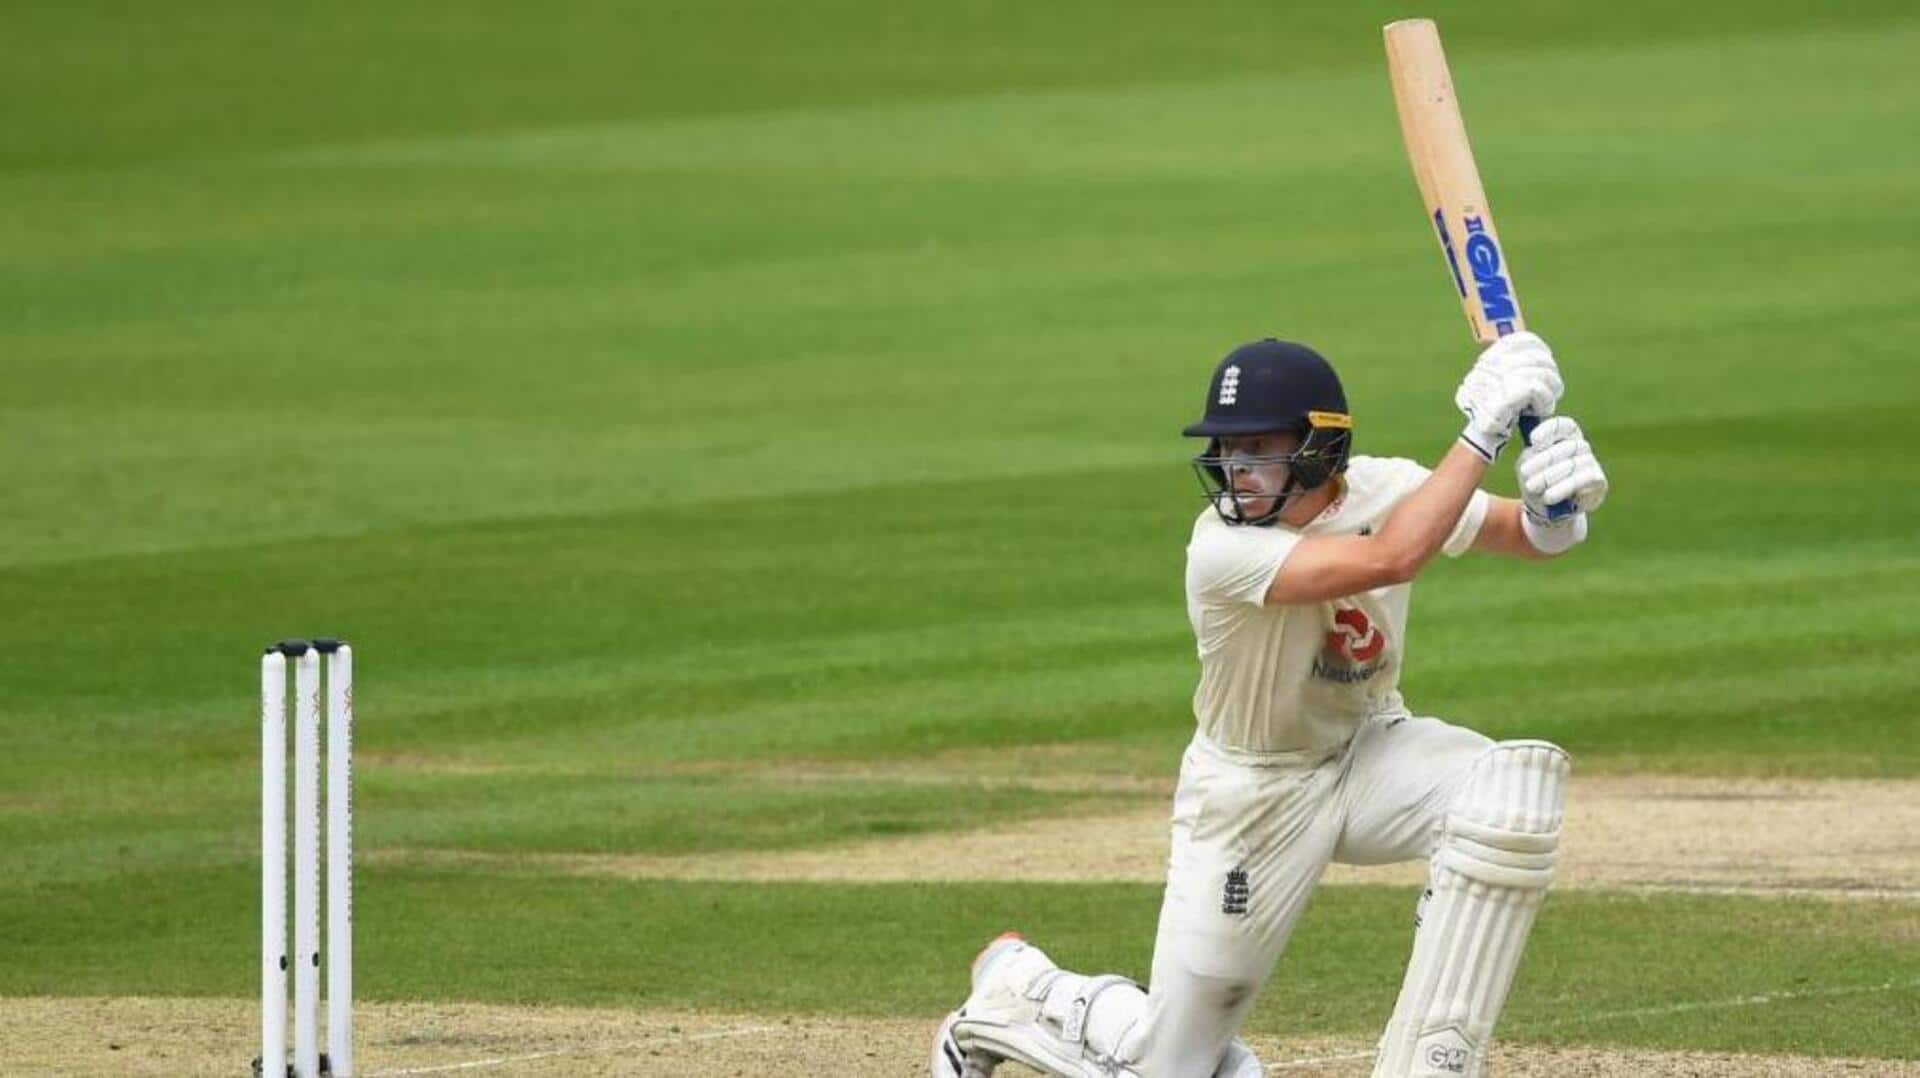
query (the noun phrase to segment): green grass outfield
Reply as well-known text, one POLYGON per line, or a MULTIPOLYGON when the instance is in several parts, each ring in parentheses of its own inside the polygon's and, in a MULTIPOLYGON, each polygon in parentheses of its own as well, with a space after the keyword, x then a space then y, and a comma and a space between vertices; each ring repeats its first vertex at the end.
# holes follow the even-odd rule
MULTIPOLYGON (((1377 31, 1401 6, 1232 4, 1133 12, 1090 3, 901 6, 844 0, 822 5, 331 6, 42 4, 11 15, 0 55, 0 761, 0 993, 245 995, 253 991, 257 775, 253 656, 274 637, 342 632, 358 647, 363 850, 658 853, 794 846, 1137 804, 1139 785, 1041 790, 854 776, 858 766, 1050 746, 1062 772, 1168 776, 1187 732, 1194 665, 1180 595, 1181 546, 1199 501, 1178 433, 1227 347, 1270 332, 1314 342, 1343 368, 1364 452, 1434 459, 1457 428, 1450 392, 1473 354, 1403 162, 1377 31), (803 764, 850 777, 783 780, 803 764)), ((1470 560, 1436 566, 1420 585, 1406 688, 1416 707, 1499 735, 1555 738, 1589 771, 1912 778, 1920 773, 1920 370, 1919 22, 1905 4, 1633 4, 1435 4, 1529 320, 1553 341, 1615 489, 1578 554, 1543 569, 1470 560)), ((472 866, 433 872, 375 859, 360 882, 369 996, 937 1014, 979 937, 1013 919, 1081 965, 1146 970, 1153 888, 626 884, 472 866)), ((1920 967, 1912 903, 1573 893, 1552 900, 1506 1030, 1520 1040, 1920 1058, 1920 967), (1800 988, 1811 994, 1728 1013, 1647 1008, 1800 988)), ((1407 911, 1399 888, 1347 887, 1318 903, 1254 1022, 1262 1029, 1369 1033, 1390 1007, 1407 911)))

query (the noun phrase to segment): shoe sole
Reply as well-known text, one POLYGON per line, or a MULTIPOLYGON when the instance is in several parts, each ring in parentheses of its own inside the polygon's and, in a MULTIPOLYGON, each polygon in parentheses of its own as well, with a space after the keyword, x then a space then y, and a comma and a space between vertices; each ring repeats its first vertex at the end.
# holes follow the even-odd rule
POLYGON ((945 1017, 937 1028, 933 1039, 929 1065, 929 1074, 937 1078, 965 1078, 966 1072, 964 1056, 952 1034, 952 1028, 963 1012, 956 1010, 945 1017))

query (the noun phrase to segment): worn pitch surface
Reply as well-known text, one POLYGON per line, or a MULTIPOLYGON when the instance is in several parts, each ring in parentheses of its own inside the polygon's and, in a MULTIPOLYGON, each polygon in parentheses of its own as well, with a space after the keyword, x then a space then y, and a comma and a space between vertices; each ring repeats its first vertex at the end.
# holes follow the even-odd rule
MULTIPOLYGON (((1435 457, 1456 429, 1449 395, 1470 354, 1403 161, 1377 37, 1396 5, 1185 4, 1179 18, 1100 3, 561 5, 338 3, 304 13, 229 1, 139 7, 83 0, 10 12, 0 62, 0 457, 9 463, 0 540, 1 1073, 149 1069, 171 1042, 177 1069, 227 1072, 251 1052, 258 783, 251 658, 288 634, 347 634, 360 654, 361 968, 370 1067, 436 1064, 792 1019, 800 1034, 649 1041, 655 1074, 753 1072, 785 1049, 823 1066, 907 1068, 979 941, 1016 924, 1077 966, 1145 974, 1165 792, 1186 731, 1193 662, 1179 592, 1181 544, 1197 503, 1178 437, 1214 358, 1242 339, 1277 332, 1324 348, 1347 377, 1362 452, 1435 457)), ((1920 1055, 1912 783, 1920 773, 1920 492, 1901 471, 1920 454, 1920 340, 1919 27, 1906 3, 1624 3, 1436 5, 1523 302, 1564 359, 1570 394, 1616 485, 1585 549, 1551 566, 1437 565, 1418 587, 1405 688, 1421 712, 1570 748, 1580 779, 1566 889, 1550 903, 1503 1028, 1514 1060, 1637 1073, 1696 1067, 1887 1073, 1920 1055)), ((1366 1044, 1391 1002, 1414 884, 1390 872, 1330 884, 1253 1017, 1251 1035, 1277 1060, 1366 1044)), ((652 1058, 616 1049, 513 1066, 644 1069, 652 1058)))
MULTIPOLYGON (((801 1071, 868 1078, 924 1075, 931 1025, 921 1020, 860 1018, 823 1022, 812 1016, 491 1006, 467 1004, 382 1004, 362 1007, 356 1021, 366 1053, 365 1078, 473 1074, 553 1078, 583 1075, 757 1075, 801 1071)), ((84 998, 0 998, 0 1016, 12 1033, 14 1059, 29 1073, 52 1075, 217 1075, 245 1069, 235 1047, 246 1043, 256 1008, 243 1000, 84 998)), ((1523 1078, 1608 1078, 1623 1074, 1656 1078, 1809 1078, 1833 1075, 1907 1076, 1920 1074, 1920 1062, 1815 1059, 1722 1052, 1649 1051, 1619 1048, 1503 1047, 1494 1056, 1498 1073, 1523 1078)), ((1271 1073, 1306 1078, 1343 1078, 1369 1074, 1368 1044, 1358 1039, 1255 1037, 1250 1040, 1271 1073)), ((1008 1066, 1003 1074, 1032 1074, 1023 1067, 1008 1066)))

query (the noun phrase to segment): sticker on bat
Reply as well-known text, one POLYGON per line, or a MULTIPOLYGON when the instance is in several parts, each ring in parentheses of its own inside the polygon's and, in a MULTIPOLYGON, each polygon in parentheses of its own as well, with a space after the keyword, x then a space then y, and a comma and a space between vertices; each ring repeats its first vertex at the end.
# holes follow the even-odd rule
POLYGON ((1513 322, 1518 313, 1511 285, 1503 268, 1503 259, 1496 241, 1486 228, 1482 217, 1470 216, 1463 219, 1467 231, 1464 252, 1474 277, 1482 313, 1486 321, 1502 336, 1514 331, 1513 322))
POLYGON ((1459 263, 1458 256, 1445 221, 1443 209, 1437 208, 1433 211, 1432 218, 1441 245, 1458 292, 1463 298, 1468 294, 1459 263))

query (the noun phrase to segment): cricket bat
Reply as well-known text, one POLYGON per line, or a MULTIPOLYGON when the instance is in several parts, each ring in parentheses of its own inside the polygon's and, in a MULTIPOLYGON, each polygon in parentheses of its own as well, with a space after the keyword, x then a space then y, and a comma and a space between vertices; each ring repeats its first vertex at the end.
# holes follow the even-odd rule
MULTIPOLYGON (((1483 345, 1525 328, 1509 265, 1494 222, 1469 141, 1436 24, 1431 19, 1407 19, 1385 25, 1384 34, 1389 70, 1402 134, 1412 171, 1473 336, 1483 345)), ((1524 415, 1519 422, 1522 439, 1527 440, 1539 419, 1524 415)), ((1574 511, 1569 502, 1549 506, 1549 515, 1556 518, 1574 511)))

